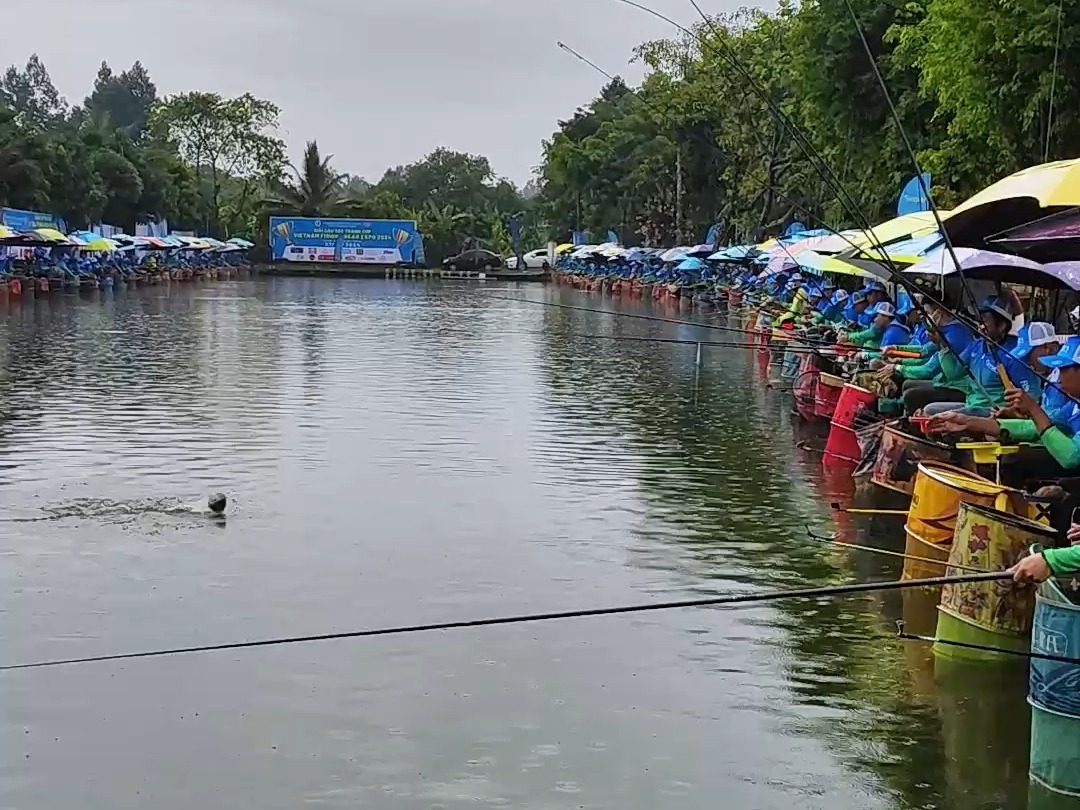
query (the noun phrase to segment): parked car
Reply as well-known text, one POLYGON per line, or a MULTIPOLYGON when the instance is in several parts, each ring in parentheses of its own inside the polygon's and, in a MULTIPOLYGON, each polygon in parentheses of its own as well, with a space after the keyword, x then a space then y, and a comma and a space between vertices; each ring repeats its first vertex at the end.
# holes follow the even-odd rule
MULTIPOLYGON (((547 247, 525 253, 523 257, 524 261, 524 269, 549 269, 550 265, 547 247)), ((516 256, 511 256, 506 259, 506 265, 510 270, 518 270, 518 260, 516 256)))
POLYGON ((491 251, 483 249, 474 249, 465 251, 455 256, 445 259, 443 263, 444 268, 451 271, 474 271, 481 270, 489 272, 502 267, 503 261, 499 255, 491 251))

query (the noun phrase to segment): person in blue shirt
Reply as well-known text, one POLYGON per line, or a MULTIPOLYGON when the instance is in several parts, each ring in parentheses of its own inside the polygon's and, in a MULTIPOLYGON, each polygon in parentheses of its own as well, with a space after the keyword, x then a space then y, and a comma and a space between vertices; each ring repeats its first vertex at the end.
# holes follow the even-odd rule
MULTIPOLYGON (((1009 334, 1013 323, 1013 317, 1006 303, 996 296, 985 300, 979 307, 982 336, 972 342, 957 356, 950 352, 941 356, 942 370, 951 385, 966 385, 967 392, 963 403, 949 402, 932 402, 924 408, 923 415, 932 416, 951 410, 962 409, 970 415, 989 416, 991 411, 1004 403, 1006 386, 1000 375, 999 367, 1015 367, 1015 357, 1011 356, 1017 345, 1017 338, 1009 334)), ((1021 374, 1019 385, 1029 385, 1038 377, 1027 377, 1021 374)))
POLYGON ((878 314, 876 319, 879 323, 883 319, 886 323, 880 341, 880 346, 901 346, 911 342, 912 332, 904 320, 904 314, 898 311, 892 313, 893 308, 887 301, 877 305, 876 310, 878 314))
POLYGON ((867 307, 861 312, 857 323, 864 329, 869 328, 875 317, 873 310, 880 303, 888 301, 884 285, 881 281, 871 280, 865 286, 862 291, 865 297, 867 307))
POLYGON ((867 301, 865 292, 861 290, 855 292, 848 297, 848 302, 843 312, 843 316, 849 327, 855 328, 860 324, 860 320, 867 309, 867 301))

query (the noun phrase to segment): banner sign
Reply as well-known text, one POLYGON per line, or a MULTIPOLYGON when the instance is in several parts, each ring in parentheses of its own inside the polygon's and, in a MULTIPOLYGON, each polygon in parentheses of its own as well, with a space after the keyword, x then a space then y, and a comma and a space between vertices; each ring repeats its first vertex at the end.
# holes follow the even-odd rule
POLYGON ((62 232, 66 232, 66 225, 63 219, 49 213, 6 208, 0 208, 0 223, 18 232, 25 232, 40 228, 49 228, 56 229, 62 232))
POLYGON ((328 219, 271 217, 270 222, 270 248, 272 261, 335 263, 393 264, 408 263, 422 263, 424 259, 422 240, 414 220, 376 220, 328 219))
POLYGON ((923 188, 928 190, 931 185, 931 175, 924 172, 921 176, 915 176, 904 186, 898 199, 897 208, 897 215, 902 216, 907 214, 921 212, 930 210, 930 201, 923 188))

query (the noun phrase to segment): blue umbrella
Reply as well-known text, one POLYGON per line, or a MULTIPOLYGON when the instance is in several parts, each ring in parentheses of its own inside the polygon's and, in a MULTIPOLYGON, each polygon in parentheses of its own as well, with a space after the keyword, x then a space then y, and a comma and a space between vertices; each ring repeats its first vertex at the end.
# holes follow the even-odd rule
POLYGON ((703 269, 705 263, 700 259, 695 257, 691 257, 685 259, 677 265, 676 270, 679 271, 699 271, 703 269))

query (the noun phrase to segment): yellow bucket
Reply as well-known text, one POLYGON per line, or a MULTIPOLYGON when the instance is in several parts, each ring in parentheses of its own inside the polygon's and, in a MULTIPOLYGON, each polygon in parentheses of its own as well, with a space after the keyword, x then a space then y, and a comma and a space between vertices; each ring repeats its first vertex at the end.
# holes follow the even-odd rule
POLYGON ((906 538, 905 553, 911 556, 941 560, 941 565, 911 560, 905 560, 904 578, 944 577, 944 563, 948 562, 960 504, 966 502, 997 508, 1001 511, 1017 511, 1009 506, 1018 500, 1022 500, 1022 493, 988 480, 963 469, 939 462, 927 461, 919 463, 912 491, 912 498, 905 530, 906 538))
MULTIPOLYGON (((936 635, 942 639, 1017 650, 1027 650, 1034 610, 1034 590, 1027 588, 1016 588, 1010 580, 949 585, 944 586, 938 612, 936 635)), ((1052 545, 1058 536, 1053 529, 1020 516, 970 503, 960 503, 949 564, 993 571, 1009 569, 1033 544, 1052 545)), ((944 656, 984 660, 1002 658, 1005 654, 990 653, 946 645, 935 645, 935 653, 944 656)), ((961 567, 952 573, 964 573, 961 567)))

